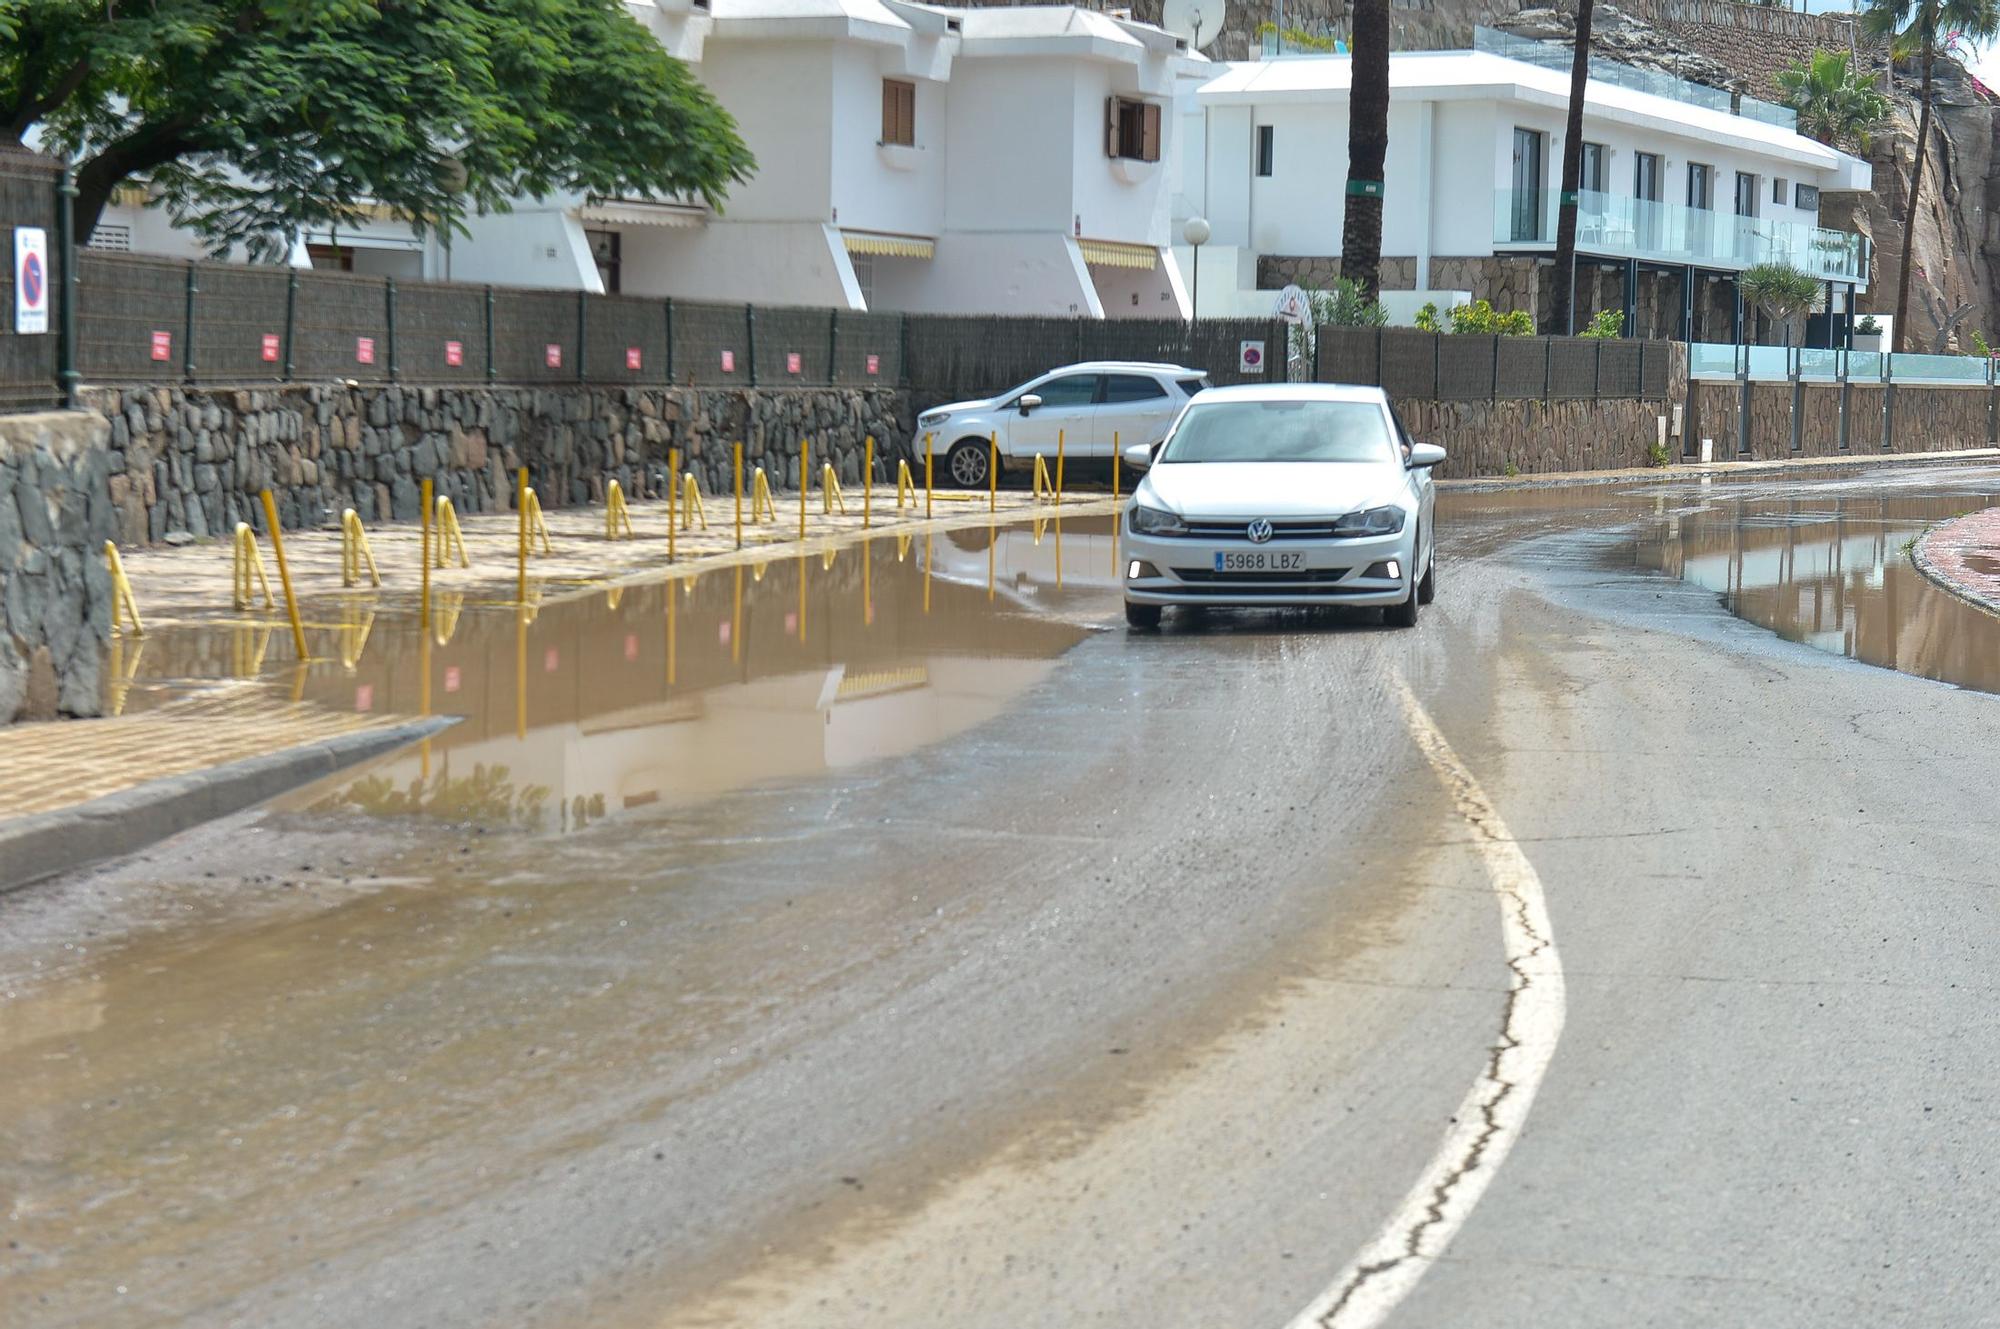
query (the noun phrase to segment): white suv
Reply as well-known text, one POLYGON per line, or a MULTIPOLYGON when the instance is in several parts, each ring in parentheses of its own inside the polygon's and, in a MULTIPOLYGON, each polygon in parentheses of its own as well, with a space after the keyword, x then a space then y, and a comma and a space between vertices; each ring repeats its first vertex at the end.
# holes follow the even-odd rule
POLYGON ((940 482, 981 489, 989 483, 989 449, 996 443, 1003 471, 1009 462, 1029 462, 1039 452, 1054 472, 1060 440, 1066 459, 1108 462, 1116 449, 1160 442, 1188 399, 1210 385, 1203 370, 1166 364, 1131 362, 1088 362, 1060 368, 993 398, 936 407, 918 417, 918 449, 929 434, 940 482))

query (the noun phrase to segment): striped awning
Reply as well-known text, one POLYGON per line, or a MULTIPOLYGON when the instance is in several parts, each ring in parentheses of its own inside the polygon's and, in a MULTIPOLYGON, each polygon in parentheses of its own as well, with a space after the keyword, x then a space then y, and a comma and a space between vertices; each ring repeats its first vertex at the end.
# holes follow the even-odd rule
POLYGON ((1078 239, 1077 244, 1088 265, 1150 271, 1158 265, 1160 251, 1149 246, 1124 242, 1084 239, 1078 239))
POLYGON ((919 237, 852 231, 842 231, 842 237, 846 250, 851 254, 903 258, 930 259, 934 257, 935 241, 919 237))
POLYGON ((593 198, 585 201, 578 211, 579 219, 586 223, 611 225, 692 228, 704 226, 709 218, 708 209, 699 205, 636 199, 615 199, 593 198))

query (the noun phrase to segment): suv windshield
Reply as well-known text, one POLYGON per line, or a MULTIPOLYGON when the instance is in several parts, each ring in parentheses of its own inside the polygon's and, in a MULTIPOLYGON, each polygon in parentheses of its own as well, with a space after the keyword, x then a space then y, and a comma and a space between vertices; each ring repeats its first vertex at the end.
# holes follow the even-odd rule
POLYGON ((1379 404, 1370 402, 1293 400, 1285 401, 1231 401, 1191 404, 1159 456, 1161 463, 1378 462, 1393 460, 1394 452, 1384 412, 1379 404))

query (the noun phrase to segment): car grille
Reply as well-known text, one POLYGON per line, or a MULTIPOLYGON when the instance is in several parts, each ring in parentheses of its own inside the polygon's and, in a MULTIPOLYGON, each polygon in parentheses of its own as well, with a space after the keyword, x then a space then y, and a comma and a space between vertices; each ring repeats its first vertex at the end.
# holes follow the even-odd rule
MULTIPOLYGON (((1310 521, 1273 522, 1271 540, 1277 541, 1332 538, 1334 531, 1334 521, 1322 519, 1310 521)), ((1248 521, 1243 522, 1189 523, 1187 536, 1194 538, 1247 540, 1248 521)))
POLYGON ((1181 581, 1200 586, 1238 587, 1243 586, 1329 586, 1339 582, 1351 570, 1344 568, 1304 569, 1293 571, 1217 571, 1211 568, 1174 568, 1173 572, 1181 581))

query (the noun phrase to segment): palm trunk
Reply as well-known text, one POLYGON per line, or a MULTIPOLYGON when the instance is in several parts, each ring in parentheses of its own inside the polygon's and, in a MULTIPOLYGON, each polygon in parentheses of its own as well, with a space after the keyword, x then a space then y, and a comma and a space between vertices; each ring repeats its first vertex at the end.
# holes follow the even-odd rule
MULTIPOLYGON (((1350 100, 1349 163, 1343 222, 1341 276, 1357 283, 1369 302, 1379 297, 1382 231, 1384 167, 1388 142, 1389 81, 1389 0, 1356 0, 1352 12, 1354 46, 1350 100)), ((1428 284, 1428 274, 1416 274, 1419 288, 1428 284)))
POLYGON ((1576 328, 1574 300, 1574 272, 1583 125, 1594 0, 1579 0, 1564 146, 1552 292, 1551 323, 1549 331, 1562 335, 1573 335, 1576 328))
POLYGON ((1907 322, 1916 224, 1932 111, 1932 79, 1934 56, 1934 42, 1930 33, 1926 33, 1923 41, 1920 94, 1920 113, 1914 162, 1904 224, 1903 247, 1900 260, 1894 339, 1895 349, 1908 350, 1907 322))

